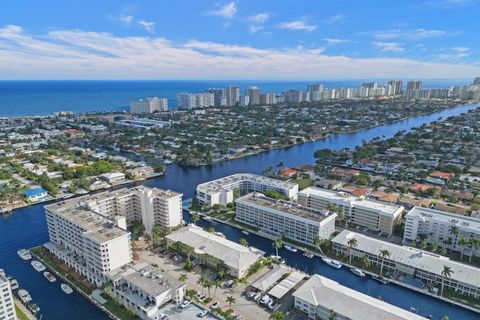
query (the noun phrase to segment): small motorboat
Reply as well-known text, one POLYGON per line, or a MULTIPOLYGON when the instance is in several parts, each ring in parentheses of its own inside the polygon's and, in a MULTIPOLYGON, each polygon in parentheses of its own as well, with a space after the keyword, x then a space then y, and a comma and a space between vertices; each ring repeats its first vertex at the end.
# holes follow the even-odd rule
POLYGON ((31 264, 32 266, 36 271, 41 272, 45 270, 46 270, 45 266, 40 262, 36 260, 32 261, 31 264))
POLYGON ((383 284, 385 284, 385 285, 389 283, 388 279, 382 276, 373 275, 372 278, 373 279, 383 284))
POLYGON ((312 258, 315 256, 311 253, 307 252, 306 251, 303 255, 308 258, 312 258))
POLYGON ((40 309, 37 304, 31 303, 27 303, 27 307, 34 315, 38 313, 40 310, 40 309))
POLYGON ((332 259, 330 259, 325 257, 321 259, 330 266, 334 268, 339 269, 343 266, 342 265, 339 261, 332 259))
POLYGON ((351 268, 350 271, 354 274, 358 276, 363 278, 365 277, 365 273, 361 270, 357 268, 351 268))
POLYGON ((10 280, 10 286, 12 291, 19 289, 19 285, 17 280, 13 278, 11 279, 10 280))
POLYGON ((47 271, 46 270, 43 274, 46 279, 50 282, 52 283, 56 281, 56 280, 55 276, 51 273, 47 271))
POLYGON ((284 248, 292 252, 296 252, 299 250, 289 245, 284 245, 284 248))
POLYGON ((215 232, 214 234, 222 238, 226 238, 226 236, 221 232, 215 232))
POLYGON ((17 251, 17 253, 19 256, 21 258, 26 261, 31 259, 32 257, 31 252, 30 254, 29 250, 25 249, 21 249, 17 251))
POLYGON ((202 219, 206 221, 211 222, 213 221, 213 218, 208 216, 203 216, 203 218, 202 219))
POLYGON ((247 231, 243 230, 242 233, 246 235, 247 235, 251 234, 247 231))
POLYGON ((67 294, 71 294, 73 291, 73 289, 68 285, 64 283, 62 283, 61 286, 62 291, 67 294))
POLYGON ((24 303, 30 302, 32 299, 28 291, 24 289, 20 289, 17 294, 21 301, 24 303))

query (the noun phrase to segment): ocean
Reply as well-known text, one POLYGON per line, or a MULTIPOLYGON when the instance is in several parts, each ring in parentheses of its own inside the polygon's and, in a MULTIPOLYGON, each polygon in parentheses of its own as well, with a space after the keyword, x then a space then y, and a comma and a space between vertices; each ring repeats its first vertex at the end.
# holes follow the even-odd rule
MULTIPOLYGON (((239 85, 242 93, 249 86, 259 86, 262 92, 270 92, 279 93, 291 88, 305 90, 307 85, 310 81, 250 81, 171 81, 167 80, 159 81, 102 81, 0 81, 0 117, 10 117, 30 115, 46 115, 59 111, 71 111, 76 113, 83 112, 128 110, 129 101, 152 96, 166 97, 169 101, 170 108, 176 107, 176 94, 180 92, 201 92, 209 88, 224 88, 230 84, 235 84, 239 85)), ((384 83, 388 80, 354 80, 324 81, 318 80, 328 88, 357 87, 363 82, 372 81, 384 83)), ((427 80, 423 82, 425 88, 442 87, 471 83, 471 80, 427 80)))

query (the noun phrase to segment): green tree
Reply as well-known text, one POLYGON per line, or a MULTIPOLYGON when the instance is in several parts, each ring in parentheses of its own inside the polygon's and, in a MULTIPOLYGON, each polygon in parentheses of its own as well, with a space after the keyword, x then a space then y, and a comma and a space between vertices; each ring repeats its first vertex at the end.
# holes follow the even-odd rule
POLYGON ((231 296, 229 296, 226 298, 226 302, 229 303, 230 310, 232 306, 232 304, 234 304, 236 303, 236 301, 235 297, 231 296))
POLYGON ((365 256, 361 259, 362 267, 363 265, 364 269, 368 269, 371 265, 371 262, 369 258, 367 257, 369 256, 365 256))
POLYGON ((382 260, 381 263, 380 275, 383 275, 383 270, 385 257, 386 258, 390 257, 390 252, 386 249, 382 250, 380 250, 380 254, 379 254, 382 260))
POLYGON ((269 320, 284 320, 286 319, 286 315, 282 311, 276 310, 278 311, 274 311, 269 317, 269 320))
POLYGON ((465 247, 469 244, 469 242, 466 238, 462 237, 461 237, 458 242, 458 245, 461 246, 461 260, 463 260, 464 252, 465 247))
POLYGON ((444 265, 443 269, 441 273, 442 277, 441 290, 441 296, 443 296, 444 286, 444 284, 445 280, 450 278, 453 274, 454 273, 449 266, 444 265))
POLYGON ((194 213, 196 214, 192 215, 192 219, 194 226, 200 219, 200 215, 198 213, 194 213))
POLYGON ((330 314, 328 320, 337 320, 337 316, 336 312, 332 309, 331 311, 330 309, 330 314))
POLYGON ((283 242, 282 238, 278 238, 272 243, 274 244, 272 244, 276 251, 276 255, 278 258, 279 254, 278 256, 278 250, 283 246, 283 242))
POLYGON ((181 274, 179 277, 179 281, 184 282, 186 282, 188 279, 188 275, 186 274, 181 274))
POLYGON ((357 247, 358 245, 358 240, 356 238, 352 238, 347 241, 347 244, 349 248, 349 263, 351 266, 352 255, 353 249, 357 247))
POLYGON ((239 241, 240 244, 245 247, 248 247, 249 244, 247 239, 243 238, 242 237, 239 241))

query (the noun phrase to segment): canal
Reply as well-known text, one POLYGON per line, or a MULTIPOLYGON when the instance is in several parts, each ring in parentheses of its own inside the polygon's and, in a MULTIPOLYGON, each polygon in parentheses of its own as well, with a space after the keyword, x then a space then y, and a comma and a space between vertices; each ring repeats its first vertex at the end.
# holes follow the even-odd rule
MULTIPOLYGON (((260 173, 266 168, 282 162, 287 166, 291 166, 313 162, 313 151, 324 148, 337 149, 357 146, 376 137, 389 138, 399 131, 406 130, 443 118, 460 114, 476 107, 472 105, 466 105, 425 116, 421 116, 386 125, 347 134, 340 134, 332 136, 327 139, 307 143, 239 159, 197 168, 186 168, 170 164, 164 176, 147 181, 144 185, 179 191, 184 194, 184 199, 192 197, 196 186, 200 183, 235 173, 242 172, 260 173)), ((9 216, 0 217, 0 267, 18 280, 21 286, 29 291, 35 303, 39 305, 44 319, 50 320, 61 319, 81 320, 86 319, 108 319, 105 315, 86 300, 76 293, 67 296, 61 291, 59 282, 51 284, 39 273, 33 270, 29 263, 23 262, 15 252, 20 248, 30 248, 48 241, 43 204, 16 210, 9 216)), ((310 259, 305 257, 300 253, 294 253, 280 248, 280 255, 286 259, 287 263, 311 274, 318 273, 349 287, 408 310, 413 307, 423 316, 432 315, 434 319, 440 319, 447 314, 451 320, 459 320, 480 319, 479 315, 395 285, 383 285, 369 279, 362 279, 355 276, 346 268, 336 270, 326 265, 317 257, 310 259)), ((270 254, 274 252, 271 241, 252 234, 246 236, 237 229, 217 222, 213 227, 226 235, 229 240, 237 241, 241 238, 246 238, 250 244, 270 254)), ((204 227, 211 225, 202 220, 198 223, 204 227)), ((187 221, 190 215, 184 214, 187 221)))

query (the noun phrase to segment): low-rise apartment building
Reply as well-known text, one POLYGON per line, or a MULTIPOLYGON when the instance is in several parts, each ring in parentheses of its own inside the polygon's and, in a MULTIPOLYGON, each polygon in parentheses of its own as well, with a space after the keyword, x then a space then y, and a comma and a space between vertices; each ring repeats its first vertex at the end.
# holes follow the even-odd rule
POLYGON ((293 293, 295 309, 307 315, 309 319, 331 319, 331 310, 335 310, 336 320, 362 320, 366 319, 373 320, 424 320, 425 318, 359 292, 343 286, 334 281, 319 275, 314 275, 293 293))
POLYGON ((4 276, 0 274, 0 320, 16 320, 17 318, 15 308, 14 301, 10 284, 10 281, 4 276))
POLYGON ((309 245, 314 245, 315 238, 318 236, 322 239, 329 239, 335 230, 335 219, 337 215, 327 210, 316 210, 307 208, 299 205, 293 202, 269 198, 260 193, 250 193, 236 200, 236 215, 235 220, 258 228, 262 232, 277 237, 283 237, 309 245))
POLYGON ((225 205, 234 201, 236 197, 252 192, 259 192, 264 193, 268 191, 274 191, 279 193, 292 200, 296 200, 298 189, 298 185, 294 183, 279 180, 254 174, 246 173, 239 173, 201 184, 198 185, 196 189, 196 198, 200 203, 210 205, 221 204, 225 205))
POLYGON ((126 308, 134 311, 137 316, 143 320, 149 320, 153 319, 161 313, 160 311, 163 306, 170 302, 177 304, 183 300, 186 293, 187 284, 169 276, 156 267, 144 263, 125 267, 112 271, 108 276, 112 286, 112 296, 119 300, 126 308))
POLYGON ((470 217, 439 210, 420 207, 416 206, 409 211, 405 218, 405 228, 403 242, 409 244, 413 241, 420 241, 424 240, 429 243, 435 243, 440 246, 456 251, 462 251, 466 254, 480 255, 479 250, 473 250, 471 245, 461 245, 460 239, 464 239, 468 241, 471 239, 480 239, 480 219, 470 217))
POLYGON ((403 206, 395 205, 354 196, 341 192, 337 192, 314 187, 310 187, 303 190, 298 193, 298 203, 303 206, 318 210, 326 210, 331 206, 335 206, 343 212, 349 220, 349 223, 365 227, 374 231, 380 231, 387 234, 391 234, 395 225, 400 222, 404 208, 403 206))
POLYGON ((459 294, 470 296, 476 299, 480 298, 480 269, 464 264, 453 261, 446 257, 407 246, 402 246, 383 241, 350 231, 345 230, 332 239, 332 246, 334 253, 347 256, 351 253, 352 257, 360 259, 366 255, 374 266, 380 267, 383 260, 384 268, 383 266, 384 273, 390 271, 399 277, 403 276, 419 280, 425 285, 436 288, 440 291, 442 281, 444 281, 444 287, 459 294), (451 275, 448 279, 442 275, 445 266, 449 267, 451 271, 451 275), (356 247, 350 247, 348 243, 351 238, 356 238, 357 242, 356 247), (379 253, 384 250, 388 250, 389 257, 382 258, 379 253))

